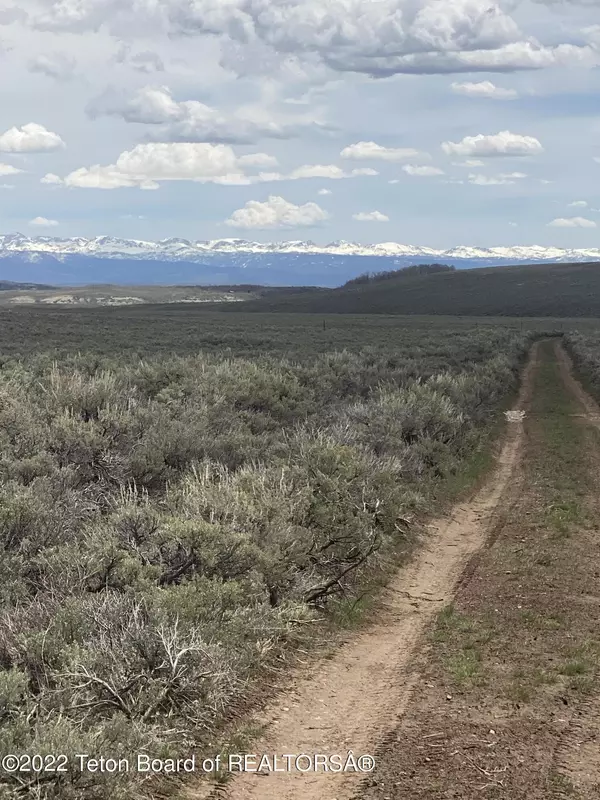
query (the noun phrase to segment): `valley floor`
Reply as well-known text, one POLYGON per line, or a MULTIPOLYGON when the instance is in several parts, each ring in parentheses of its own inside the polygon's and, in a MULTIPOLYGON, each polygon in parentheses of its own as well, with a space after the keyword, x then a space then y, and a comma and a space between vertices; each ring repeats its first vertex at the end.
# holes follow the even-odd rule
POLYGON ((191 786, 185 797, 247 800, 470 800, 475 797, 538 800, 591 800, 600 796, 600 438, 600 410, 572 376, 569 359, 557 340, 546 340, 534 345, 495 471, 471 499, 456 506, 448 517, 433 522, 425 546, 386 588, 372 622, 324 660, 291 679, 290 688, 279 695, 255 722, 264 731, 251 747, 255 754, 374 754, 376 766, 372 773, 283 772, 242 774, 217 787, 191 786))

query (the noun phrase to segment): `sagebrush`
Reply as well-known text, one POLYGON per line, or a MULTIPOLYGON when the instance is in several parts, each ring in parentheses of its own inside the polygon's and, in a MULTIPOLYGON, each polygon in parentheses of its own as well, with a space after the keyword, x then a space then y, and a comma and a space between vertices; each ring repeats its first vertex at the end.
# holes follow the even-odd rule
MULTIPOLYGON (((265 354, 250 359, 210 354, 153 357, 74 355, 55 361, 41 354, 3 359, 0 376, 0 746, 3 753, 106 753, 120 758, 143 750, 157 757, 189 753, 209 743, 227 708, 276 653, 307 636, 308 621, 325 617, 340 597, 349 597, 407 541, 407 519, 429 507, 437 488, 477 447, 493 412, 515 385, 529 335, 490 327, 451 335, 439 329, 402 345, 323 353, 296 361, 265 354)), ((151 790, 135 774, 103 775, 72 770, 60 775, 0 777, 1 796, 98 800, 143 796, 151 790)))

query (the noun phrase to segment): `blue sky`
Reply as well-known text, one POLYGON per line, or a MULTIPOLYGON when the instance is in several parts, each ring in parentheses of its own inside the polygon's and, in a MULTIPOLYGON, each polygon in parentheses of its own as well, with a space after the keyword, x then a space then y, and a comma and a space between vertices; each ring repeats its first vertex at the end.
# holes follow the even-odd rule
POLYGON ((343 238, 363 242, 391 241, 429 246, 538 244, 565 247, 598 247, 600 226, 600 28, 595 0, 246 0, 25 0, 0 11, 0 187, 0 231, 61 236, 111 235, 143 239, 243 237, 261 241, 308 238, 321 243, 343 238))

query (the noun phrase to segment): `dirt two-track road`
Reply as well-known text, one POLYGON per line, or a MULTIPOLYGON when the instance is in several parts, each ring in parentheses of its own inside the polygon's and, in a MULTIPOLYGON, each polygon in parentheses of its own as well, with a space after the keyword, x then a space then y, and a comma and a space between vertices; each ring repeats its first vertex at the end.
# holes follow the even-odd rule
POLYGON ((327 658, 292 678, 290 688, 279 694, 256 721, 265 732, 251 747, 255 754, 373 754, 376 766, 373 772, 271 772, 239 774, 220 787, 194 786, 186 797, 243 800, 420 800, 488 798, 540 800, 600 798, 600 688, 596 680, 600 655, 600 534, 596 522, 600 501, 600 409, 573 378, 570 363, 558 340, 547 340, 534 345, 494 471, 470 499, 457 505, 447 517, 432 522, 425 544, 387 586, 372 622, 327 658))

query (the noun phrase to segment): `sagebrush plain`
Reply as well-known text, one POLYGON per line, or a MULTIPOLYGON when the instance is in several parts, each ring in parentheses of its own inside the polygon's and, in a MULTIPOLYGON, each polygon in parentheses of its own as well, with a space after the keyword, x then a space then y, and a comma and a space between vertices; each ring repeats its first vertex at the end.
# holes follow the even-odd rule
MULTIPOLYGON (((2 312, 0 385, 1 484, 0 695, 3 717, 0 745, 4 752, 107 753, 124 758, 142 750, 164 758, 224 746, 219 734, 230 707, 250 692, 278 659, 345 620, 366 590, 415 546, 420 520, 461 486, 461 474, 485 452, 539 324, 431 320, 199 314, 175 307, 150 309, 18 309, 2 312)), ((27 780, 3 773, 0 786, 7 797, 113 798, 151 795, 155 785, 135 774, 91 774, 74 769, 27 780)))

